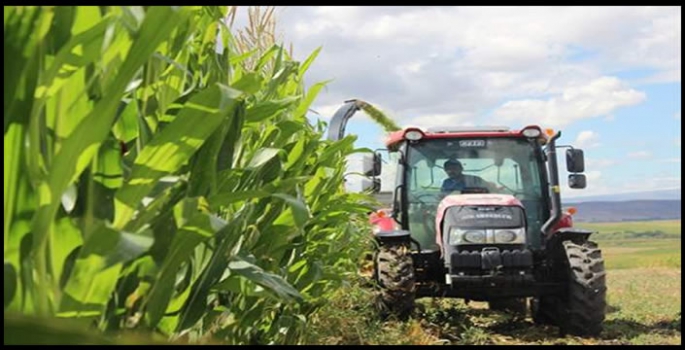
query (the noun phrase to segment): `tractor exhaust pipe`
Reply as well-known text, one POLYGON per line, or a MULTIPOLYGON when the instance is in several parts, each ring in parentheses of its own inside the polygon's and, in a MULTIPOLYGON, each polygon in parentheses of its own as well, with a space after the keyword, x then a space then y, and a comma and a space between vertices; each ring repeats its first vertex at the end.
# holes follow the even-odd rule
POLYGON ((558 167, 557 163, 556 148, 556 141, 561 135, 561 131, 558 131, 555 135, 550 138, 548 145, 548 149, 547 153, 548 157, 548 169, 550 178, 549 187, 549 193, 551 198, 552 210, 552 215, 543 225, 541 229, 544 236, 548 239, 551 237, 553 227, 558 223, 562 216, 561 209, 561 204, 558 167))

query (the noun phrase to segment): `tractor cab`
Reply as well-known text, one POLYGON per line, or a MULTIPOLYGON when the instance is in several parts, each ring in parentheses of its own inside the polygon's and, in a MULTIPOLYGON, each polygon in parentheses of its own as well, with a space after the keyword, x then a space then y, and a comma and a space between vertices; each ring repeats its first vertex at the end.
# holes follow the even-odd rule
MULTIPOLYGON (((385 142, 390 152, 398 153, 397 171, 398 175, 393 196, 392 212, 397 224, 410 233, 423 252, 438 251, 442 245, 439 232, 443 222, 436 223, 436 218, 445 214, 437 209, 446 197, 458 196, 471 197, 486 194, 497 194, 508 203, 519 203, 524 213, 525 231, 524 244, 532 250, 541 249, 543 238, 542 228, 553 216, 554 194, 558 194, 558 182, 554 185, 557 190, 550 193, 550 178, 544 146, 549 144, 551 136, 545 133, 537 126, 530 126, 512 131, 505 127, 460 127, 427 129, 411 128, 391 133, 385 142), (450 174, 446 166, 449 162, 459 164, 460 175, 450 174)), ((582 171, 582 150, 569 149, 567 153, 567 163, 570 172, 582 171)), ((584 174, 570 174, 569 183, 573 188, 585 187, 584 174)))

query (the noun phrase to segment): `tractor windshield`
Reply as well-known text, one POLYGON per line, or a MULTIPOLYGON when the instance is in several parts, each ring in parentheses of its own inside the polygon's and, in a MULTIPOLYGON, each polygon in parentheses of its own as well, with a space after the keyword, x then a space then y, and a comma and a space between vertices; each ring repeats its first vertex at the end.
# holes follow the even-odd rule
POLYGON ((543 195, 542 171, 543 161, 535 150, 536 145, 523 138, 481 138, 479 139, 427 139, 409 145, 407 155, 407 171, 405 180, 407 191, 409 226, 413 237, 419 241, 424 249, 437 249, 435 242, 435 217, 437 206, 443 197, 447 194, 464 191, 510 194, 518 198, 524 205, 526 212, 530 244, 537 245, 539 238, 534 232, 538 232, 548 216, 543 195), (463 177, 457 176, 451 168, 452 180, 444 167, 449 160, 448 169, 459 163, 463 177))

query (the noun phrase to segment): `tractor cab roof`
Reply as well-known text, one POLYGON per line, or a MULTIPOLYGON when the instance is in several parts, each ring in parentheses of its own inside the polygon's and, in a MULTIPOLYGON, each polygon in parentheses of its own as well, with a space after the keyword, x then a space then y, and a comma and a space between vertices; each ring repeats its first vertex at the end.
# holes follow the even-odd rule
POLYGON ((473 126, 433 127, 424 129, 417 127, 409 127, 396 131, 390 133, 385 141, 386 146, 391 150, 396 149, 404 140, 417 141, 421 139, 460 139, 484 137, 521 138, 521 137, 536 138, 540 140, 541 144, 545 144, 554 131, 550 129, 543 131, 538 125, 530 125, 518 130, 509 130, 509 128, 504 126, 473 126))

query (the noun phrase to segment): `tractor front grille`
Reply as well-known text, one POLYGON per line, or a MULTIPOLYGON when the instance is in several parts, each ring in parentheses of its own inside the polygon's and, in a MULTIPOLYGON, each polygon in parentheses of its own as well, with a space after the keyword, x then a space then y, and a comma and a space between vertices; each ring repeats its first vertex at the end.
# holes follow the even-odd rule
POLYGON ((524 270, 533 267, 533 259, 532 252, 526 249, 520 250, 509 250, 487 249, 487 248, 480 251, 472 251, 452 252, 450 259, 450 271, 454 274, 461 272, 491 271, 494 270, 498 271, 507 270, 524 270))

